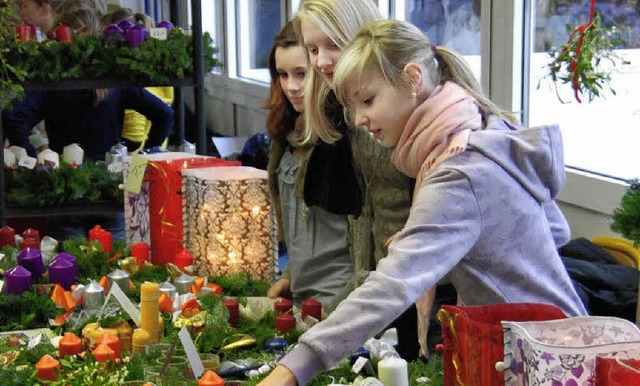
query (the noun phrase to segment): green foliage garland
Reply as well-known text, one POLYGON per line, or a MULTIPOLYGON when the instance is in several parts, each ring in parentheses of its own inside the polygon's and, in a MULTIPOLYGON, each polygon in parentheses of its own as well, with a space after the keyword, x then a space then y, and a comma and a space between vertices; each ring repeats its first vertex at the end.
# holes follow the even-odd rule
POLYGON ((106 201, 119 204, 123 202, 123 191, 117 187, 122 183, 122 175, 109 172, 105 164, 88 161, 79 168, 74 168, 63 162, 58 169, 54 169, 49 166, 41 165, 33 169, 22 168, 14 169, 6 169, 7 199, 8 204, 39 207, 59 205, 64 203, 106 201))
POLYGON ((633 242, 635 246, 640 246, 640 182, 637 180, 633 180, 624 196, 622 198, 620 204, 614 211, 612 218, 611 230, 622 235, 633 242))
POLYGON ((0 298, 0 331, 13 331, 40 328, 48 326, 48 319, 54 319, 60 313, 56 306, 50 298, 46 296, 41 296, 31 291, 27 291, 20 295, 9 295, 3 294, 0 298))

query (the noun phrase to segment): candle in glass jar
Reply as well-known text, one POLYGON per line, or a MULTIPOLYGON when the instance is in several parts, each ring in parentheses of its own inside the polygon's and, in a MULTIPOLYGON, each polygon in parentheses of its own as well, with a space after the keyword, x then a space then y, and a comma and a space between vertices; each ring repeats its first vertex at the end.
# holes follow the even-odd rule
POLYGON ((6 225, 1 228, 0 229, 0 248, 4 248, 6 246, 10 246, 14 247, 16 246, 15 235, 15 230, 11 227, 6 225))
POLYGON ((62 357, 66 355, 72 355, 79 354, 82 350, 82 340, 77 336, 73 333, 69 332, 62 337, 59 342, 59 356, 62 357))
POLYGON ((31 285, 32 281, 32 275, 30 271, 19 265, 8 270, 5 274, 5 281, 3 289, 6 294, 19 295, 26 291, 28 291, 31 285))
POLYGON ((296 320, 294 316, 289 313, 284 313, 275 318, 275 323, 276 327, 279 332, 284 334, 285 333, 296 328, 296 320))
POLYGON ((131 246, 131 256, 135 257, 137 263, 139 264, 145 261, 149 261, 149 255, 150 249, 149 245, 143 242, 139 242, 134 244, 131 246))
POLYGON ((159 284, 155 283, 146 282, 141 284, 140 291, 140 327, 151 334, 151 338, 150 343, 157 343, 158 339, 157 331, 159 330, 158 319, 160 314, 159 311, 159 284))
POLYGON ((104 251, 108 253, 112 253, 112 234, 106 230, 99 225, 95 225, 89 232, 88 239, 89 241, 96 240, 100 243, 104 251))
POLYGON ((95 358, 97 362, 105 362, 109 360, 115 360, 115 351, 110 347, 106 344, 102 343, 103 344, 98 344, 96 348, 91 352, 95 358))
POLYGON ((31 272, 33 279, 37 279, 45 272, 46 268, 44 264, 41 252, 37 249, 33 248, 25 248, 19 252, 17 256, 18 264, 22 266, 31 272))
POLYGON ((186 248, 184 248, 174 256, 174 263, 178 268, 182 269, 188 266, 193 265, 194 259, 194 258, 189 252, 186 248))
POLYGON ((288 300, 289 299, 282 298, 274 303, 274 308, 275 316, 278 316, 284 313, 290 313, 293 306, 293 305, 292 301, 288 300))
POLYGON ((70 290, 72 285, 76 282, 75 278, 75 274, 76 270, 73 265, 73 263, 63 258, 61 259, 56 259, 48 266, 49 276, 49 282, 51 283, 60 284, 66 291, 70 290))
POLYGON ((314 317, 318 322, 321 320, 322 304, 313 298, 309 298, 301 303, 301 316, 303 321, 308 316, 314 317))
POLYGON ((231 326, 236 327, 238 323, 239 319, 239 303, 235 300, 231 298, 225 298, 222 302, 222 303, 229 311, 229 316, 228 321, 231 326))
POLYGON ((46 354, 34 365, 37 369, 36 376, 41 379, 53 381, 57 379, 56 373, 56 369, 60 370, 60 363, 55 359, 48 354, 46 354))

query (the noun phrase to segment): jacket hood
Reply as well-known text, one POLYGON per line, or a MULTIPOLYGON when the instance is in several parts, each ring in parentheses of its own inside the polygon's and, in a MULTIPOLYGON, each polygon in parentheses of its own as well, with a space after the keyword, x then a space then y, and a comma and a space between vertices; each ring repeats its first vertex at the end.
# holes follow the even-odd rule
POLYGON ((515 179, 540 202, 546 202, 554 199, 564 184, 565 176, 562 138, 560 128, 556 125, 542 126, 524 129, 515 130, 510 127, 502 120, 490 115, 486 129, 471 133, 468 146, 495 162, 515 179))

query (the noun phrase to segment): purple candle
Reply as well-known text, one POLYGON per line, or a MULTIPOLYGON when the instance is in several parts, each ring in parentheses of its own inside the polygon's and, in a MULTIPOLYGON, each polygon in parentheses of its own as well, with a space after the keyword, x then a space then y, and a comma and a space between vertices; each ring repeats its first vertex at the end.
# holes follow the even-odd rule
POLYGON ((9 226, 6 225, 1 228, 0 229, 0 248, 3 248, 8 245, 11 246, 15 247, 16 246, 15 237, 15 230, 9 226))
POLYGON ((134 25, 126 31, 126 39, 129 47, 134 48, 138 47, 143 44, 147 37, 147 30, 143 27, 138 25, 134 25))
POLYGON ((52 283, 59 284, 66 290, 70 290, 72 285, 75 283, 75 272, 76 270, 72 262, 63 258, 57 258, 48 266, 49 274, 49 282, 52 283))
POLYGON ((156 27, 161 28, 167 28, 165 29, 170 30, 175 27, 174 26, 170 21, 165 20, 158 23, 157 23, 156 27))
POLYGON ((120 27, 123 31, 127 32, 126 31, 135 25, 134 23, 127 19, 125 19, 118 23, 118 27, 120 27))
POLYGON ((30 271, 34 279, 38 278, 45 272, 46 268, 43 262, 42 255, 38 249, 32 248, 27 247, 19 252, 17 258, 19 265, 30 271))
POLYGON ((30 271, 19 265, 12 268, 5 273, 4 293, 8 294, 19 295, 26 291, 30 288, 32 279, 32 275, 30 271))
POLYGON ((106 38, 108 38, 112 35, 116 35, 122 38, 125 38, 125 31, 120 27, 116 24, 113 24, 106 26, 103 31, 106 38))
POLYGON ((59 259, 63 259, 70 262, 73 266, 74 267, 73 276, 77 278, 78 272, 78 266, 77 259, 72 255, 66 252, 61 252, 55 257, 54 261, 59 259))

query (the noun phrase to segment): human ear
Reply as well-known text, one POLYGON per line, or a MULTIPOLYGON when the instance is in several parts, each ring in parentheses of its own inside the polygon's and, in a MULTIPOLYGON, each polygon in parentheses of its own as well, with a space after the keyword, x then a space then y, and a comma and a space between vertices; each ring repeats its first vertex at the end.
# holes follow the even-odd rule
POLYGON ((415 63, 411 62, 406 64, 403 70, 404 75, 405 75, 412 90, 412 92, 418 92, 422 89, 424 80, 422 67, 415 63))

